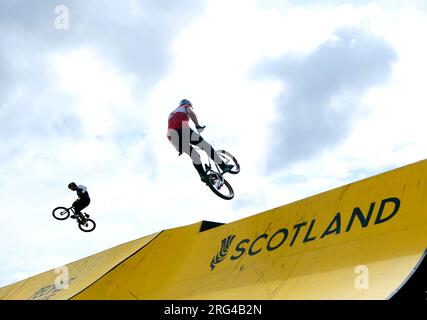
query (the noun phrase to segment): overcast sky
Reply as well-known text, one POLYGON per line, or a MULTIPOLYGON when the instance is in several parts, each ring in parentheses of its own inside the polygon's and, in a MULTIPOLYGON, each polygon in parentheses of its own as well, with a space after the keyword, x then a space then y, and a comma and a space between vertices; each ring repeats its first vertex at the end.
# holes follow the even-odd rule
POLYGON ((22 1, 2 0, 0 4, 0 205, 0 287, 125 242, 162 230, 206 220, 227 223, 394 168, 426 158, 427 52, 427 7, 424 1, 347 1, 217 0, 172 2, 164 0, 82 1, 22 1), (183 97, 191 100, 201 123, 207 127, 202 136, 216 147, 231 151, 241 163, 241 173, 228 179, 237 193, 231 202, 220 199, 201 183, 188 157, 178 155, 166 139, 167 117, 183 97), (55 221, 51 215, 52 208, 71 205, 77 196, 66 188, 71 181, 86 185, 93 201, 87 209, 97 223, 97 230, 88 234, 79 231, 74 221, 55 221), (61 29, 65 21, 58 5, 65 5, 68 13, 68 28, 61 29))

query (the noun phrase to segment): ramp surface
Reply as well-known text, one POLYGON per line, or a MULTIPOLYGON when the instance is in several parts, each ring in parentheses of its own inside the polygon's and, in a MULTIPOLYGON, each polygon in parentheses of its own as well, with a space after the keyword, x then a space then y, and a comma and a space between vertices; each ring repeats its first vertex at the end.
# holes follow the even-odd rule
POLYGON ((427 161, 422 161, 338 188, 225 225, 212 224, 210 230, 205 222, 168 230, 118 246, 68 265, 70 272, 69 288, 56 291, 54 282, 57 275, 53 270, 0 289, 0 299, 282 299, 387 299, 396 294, 421 265, 427 245, 427 161))
POLYGON ((83 290, 133 254, 142 249, 147 244, 155 238, 159 233, 158 233, 123 244, 69 264, 63 267, 57 268, 0 289, 0 299, 35 299, 39 300, 56 299, 67 299, 83 290))

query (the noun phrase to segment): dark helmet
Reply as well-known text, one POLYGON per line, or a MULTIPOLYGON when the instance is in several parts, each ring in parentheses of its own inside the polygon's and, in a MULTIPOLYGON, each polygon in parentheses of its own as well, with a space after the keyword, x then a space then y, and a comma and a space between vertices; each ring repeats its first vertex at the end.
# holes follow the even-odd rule
POLYGON ((72 187, 76 187, 76 183, 74 182, 72 182, 68 184, 68 188, 71 189, 72 187))
POLYGON ((192 106, 191 102, 189 100, 185 99, 184 99, 182 100, 181 101, 179 105, 181 106, 182 105, 187 105, 192 106))

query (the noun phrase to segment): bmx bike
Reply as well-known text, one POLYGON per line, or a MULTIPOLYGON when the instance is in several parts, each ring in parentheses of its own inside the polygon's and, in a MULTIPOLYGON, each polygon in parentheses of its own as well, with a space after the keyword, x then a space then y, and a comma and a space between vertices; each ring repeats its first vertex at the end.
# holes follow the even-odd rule
MULTIPOLYGON (((232 187, 228 181, 223 178, 225 173, 236 174, 240 173, 240 165, 235 157, 230 153, 224 150, 218 150, 216 151, 225 164, 232 165, 234 166, 229 171, 223 172, 218 165, 210 158, 209 158, 205 152, 198 152, 201 154, 205 153, 206 157, 200 157, 207 160, 202 160, 206 174, 206 185, 218 196, 223 199, 227 200, 231 200, 234 196, 234 191, 232 187)), ((193 145, 193 148, 199 151, 204 151, 196 145, 193 145)))
POLYGON ((74 207, 67 208, 63 207, 56 207, 52 212, 53 217, 58 220, 64 220, 69 219, 70 215, 74 215, 76 220, 78 224, 79 229, 84 232, 89 232, 93 231, 96 227, 96 223, 91 219, 89 219, 89 215, 87 213, 83 213, 77 214, 75 211, 74 207))

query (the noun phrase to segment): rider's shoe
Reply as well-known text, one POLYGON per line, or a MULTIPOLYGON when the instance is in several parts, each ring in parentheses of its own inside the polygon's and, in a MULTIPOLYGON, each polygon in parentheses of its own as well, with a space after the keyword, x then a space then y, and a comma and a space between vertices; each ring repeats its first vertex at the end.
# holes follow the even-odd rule
POLYGON ((84 213, 84 216, 87 218, 91 217, 86 213, 84 213))
POLYGON ((220 164, 219 166, 223 173, 229 172, 234 166, 234 165, 223 163, 224 164, 220 164))
POLYGON ((78 219, 78 218, 82 219, 86 218, 85 217, 83 213, 76 213, 70 216, 70 217, 74 219, 78 219))
POLYGON ((203 175, 205 176, 200 176, 200 178, 202 182, 207 184, 208 180, 208 179, 207 175, 203 175))

